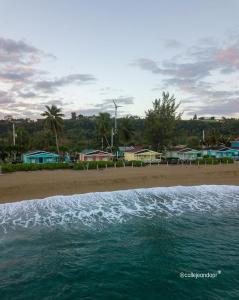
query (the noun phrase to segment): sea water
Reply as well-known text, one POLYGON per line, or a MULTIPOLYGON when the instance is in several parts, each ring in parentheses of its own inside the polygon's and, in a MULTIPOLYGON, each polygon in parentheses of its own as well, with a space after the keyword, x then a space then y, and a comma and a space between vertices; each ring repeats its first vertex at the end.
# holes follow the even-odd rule
POLYGON ((65 196, 56 196, 40 200, 25 201, 0 205, 0 300, 20 299, 24 300, 63 299, 195 299, 239 299, 239 186, 207 186, 179 187, 144 189, 65 196))

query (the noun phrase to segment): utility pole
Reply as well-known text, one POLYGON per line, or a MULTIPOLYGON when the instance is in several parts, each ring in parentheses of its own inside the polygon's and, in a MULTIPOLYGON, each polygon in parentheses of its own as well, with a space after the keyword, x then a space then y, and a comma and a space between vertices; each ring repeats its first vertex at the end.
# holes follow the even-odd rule
POLYGON ((17 145, 16 144, 16 139, 15 126, 14 120, 12 120, 12 124, 13 136, 13 146, 17 145))
MULTIPOLYGON (((15 149, 16 143, 16 139, 17 135, 15 129, 15 124, 14 120, 12 116, 8 116, 7 119, 9 122, 12 122, 12 131, 13 145, 15 149)), ((16 160, 16 152, 14 148, 13 153, 13 159, 16 160)))
POLYGON ((116 142, 116 137, 118 129, 117 126, 117 116, 118 108, 121 107, 123 107, 118 105, 117 105, 114 99, 113 102, 115 109, 114 124, 114 131, 112 127, 112 134, 111 138, 112 146, 111 144, 112 148, 115 140, 116 142))
POLYGON ((114 134, 117 134, 117 110, 119 106, 118 106, 114 100, 113 101, 115 107, 115 111, 114 126, 114 134))
POLYGON ((111 133, 111 149, 113 147, 114 141, 114 130, 112 126, 111 133))

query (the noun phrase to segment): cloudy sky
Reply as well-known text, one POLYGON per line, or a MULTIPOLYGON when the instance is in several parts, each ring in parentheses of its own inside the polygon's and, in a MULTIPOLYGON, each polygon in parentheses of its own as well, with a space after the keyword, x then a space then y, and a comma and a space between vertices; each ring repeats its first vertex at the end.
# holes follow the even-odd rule
POLYGON ((71 111, 88 115, 106 111, 112 112, 112 99, 116 99, 121 106, 120 110, 121 114, 144 115, 154 99, 160 97, 163 90, 173 93, 181 104, 181 109, 184 113, 184 118, 189 118, 196 113, 200 116, 206 115, 239 117, 239 0, 83 0, 0 0, 0 118, 10 114, 16 117, 25 117, 38 118, 45 105, 55 104, 63 108, 64 113, 69 116, 71 111))

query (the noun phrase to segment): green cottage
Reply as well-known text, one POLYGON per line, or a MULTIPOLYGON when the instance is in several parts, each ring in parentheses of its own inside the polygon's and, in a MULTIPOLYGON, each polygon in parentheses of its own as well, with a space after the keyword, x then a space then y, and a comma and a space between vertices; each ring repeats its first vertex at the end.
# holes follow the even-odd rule
POLYGON ((38 164, 53 163, 57 163, 59 160, 59 155, 54 153, 43 151, 32 151, 34 152, 30 152, 23 154, 23 163, 32 164, 38 164))

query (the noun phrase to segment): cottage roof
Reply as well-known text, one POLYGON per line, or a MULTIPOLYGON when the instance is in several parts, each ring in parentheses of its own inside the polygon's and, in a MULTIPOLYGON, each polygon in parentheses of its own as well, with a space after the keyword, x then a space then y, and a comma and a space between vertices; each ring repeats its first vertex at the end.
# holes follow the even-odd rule
POLYGON ((181 150, 188 147, 186 146, 188 145, 175 145, 177 146, 173 146, 168 149, 170 151, 177 151, 181 150))
POLYGON ((200 151, 190 148, 186 148, 179 150, 178 153, 197 153, 200 151))
POLYGON ((217 151, 219 152, 233 152, 233 153, 238 151, 238 149, 234 149, 226 147, 227 148, 223 148, 219 150, 217 151))
POLYGON ((149 153, 154 154, 161 154, 161 153, 148 149, 142 149, 133 153, 138 154, 149 153))
POLYGON ((119 149, 119 151, 124 152, 128 152, 135 149, 135 147, 133 146, 120 146, 119 149))
POLYGON ((82 151, 81 154, 83 154, 87 156, 91 155, 106 156, 104 155, 113 156, 113 154, 111 153, 100 150, 84 150, 86 151, 82 151))
POLYGON ((138 146, 134 146, 133 149, 130 149, 123 152, 128 152, 135 153, 142 150, 146 150, 141 146, 140 145, 138 146))
POLYGON ((58 157, 59 155, 55 153, 45 151, 41 150, 37 150, 29 152, 28 152, 23 155, 28 156, 53 156, 58 157))

